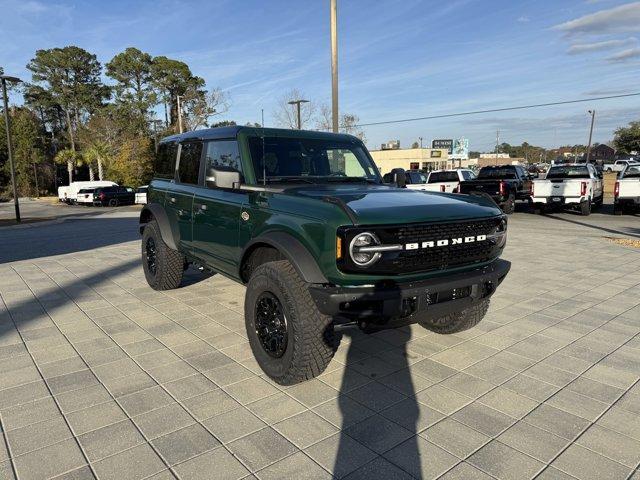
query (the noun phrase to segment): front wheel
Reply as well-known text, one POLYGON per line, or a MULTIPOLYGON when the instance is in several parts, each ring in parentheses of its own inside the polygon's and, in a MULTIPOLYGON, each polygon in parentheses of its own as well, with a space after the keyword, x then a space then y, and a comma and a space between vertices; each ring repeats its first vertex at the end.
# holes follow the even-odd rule
POLYGON ((614 207, 613 211, 614 215, 623 215, 623 207, 619 205, 615 204, 614 203, 614 207))
POLYGON ((142 260, 145 277, 149 285, 156 290, 167 290, 176 288, 180 285, 183 275, 185 260, 183 255, 167 246, 162 239, 157 221, 153 220, 145 225, 142 237, 142 260))
POLYGON ((484 299, 466 309, 459 312, 449 314, 436 319, 420 320, 419 324, 428 330, 441 334, 451 334, 463 331, 471 328, 478 324, 484 317, 489 306, 490 299, 484 299))
POLYGON ((291 385, 314 378, 323 372, 332 359, 339 344, 339 336, 334 332, 332 318, 320 312, 310 294, 308 287, 291 264, 286 260, 263 263, 254 270, 247 285, 245 300, 245 320, 248 339, 255 358, 262 369, 272 380, 282 385, 291 385))

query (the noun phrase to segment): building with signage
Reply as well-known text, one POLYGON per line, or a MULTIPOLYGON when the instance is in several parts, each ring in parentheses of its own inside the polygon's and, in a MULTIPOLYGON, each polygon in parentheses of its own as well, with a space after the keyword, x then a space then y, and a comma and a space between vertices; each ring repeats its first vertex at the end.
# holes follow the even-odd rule
POLYGON ((378 168, 383 175, 390 172, 393 168, 402 168, 406 170, 421 170, 428 171, 459 167, 458 162, 453 163, 449 156, 446 148, 441 149, 427 148, 412 148, 408 149, 371 150, 370 152, 378 168))

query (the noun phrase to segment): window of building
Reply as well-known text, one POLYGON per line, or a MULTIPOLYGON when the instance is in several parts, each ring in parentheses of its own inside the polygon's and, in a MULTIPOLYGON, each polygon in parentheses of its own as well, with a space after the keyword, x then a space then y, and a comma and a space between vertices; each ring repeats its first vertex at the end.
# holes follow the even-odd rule
POLYGON ((178 181, 182 183, 191 184, 198 184, 200 161, 203 147, 201 142, 197 141, 193 142, 186 142, 181 144, 179 165, 178 166, 178 181))
POLYGON ((442 152, 439 150, 431 150, 430 154, 431 158, 439 158, 442 156, 442 152))
POLYGON ((165 142, 158 145, 158 150, 154 160, 154 177, 163 178, 174 179, 175 169, 175 164, 177 152, 177 143, 173 142, 165 142))
POLYGON ((410 170, 418 170, 419 168, 419 162, 411 162, 410 165, 410 170))

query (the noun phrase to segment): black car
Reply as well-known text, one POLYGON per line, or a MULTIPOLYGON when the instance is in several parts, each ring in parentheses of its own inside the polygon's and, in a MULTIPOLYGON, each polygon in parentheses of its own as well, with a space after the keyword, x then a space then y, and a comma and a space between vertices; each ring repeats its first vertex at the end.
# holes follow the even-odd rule
POLYGON ((108 206, 115 207, 121 205, 131 205, 135 203, 135 193, 134 188, 122 186, 114 186, 110 187, 102 187, 94 189, 93 198, 93 204, 96 206, 108 206))
POLYGON ((533 176, 520 165, 504 165, 500 166, 487 166, 480 169, 477 179, 460 182, 459 193, 484 196, 493 199, 496 204, 507 214, 513 213, 516 200, 530 201, 532 180, 533 176))

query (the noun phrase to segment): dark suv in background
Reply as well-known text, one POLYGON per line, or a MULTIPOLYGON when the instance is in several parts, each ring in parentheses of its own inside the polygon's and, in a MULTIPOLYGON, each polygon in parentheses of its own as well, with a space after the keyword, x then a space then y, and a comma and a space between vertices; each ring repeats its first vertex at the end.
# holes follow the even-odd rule
POLYGON ((110 187, 100 187, 95 189, 93 193, 93 202, 94 206, 107 206, 116 207, 122 205, 131 205, 135 203, 135 193, 134 188, 122 186, 114 186, 110 187))

